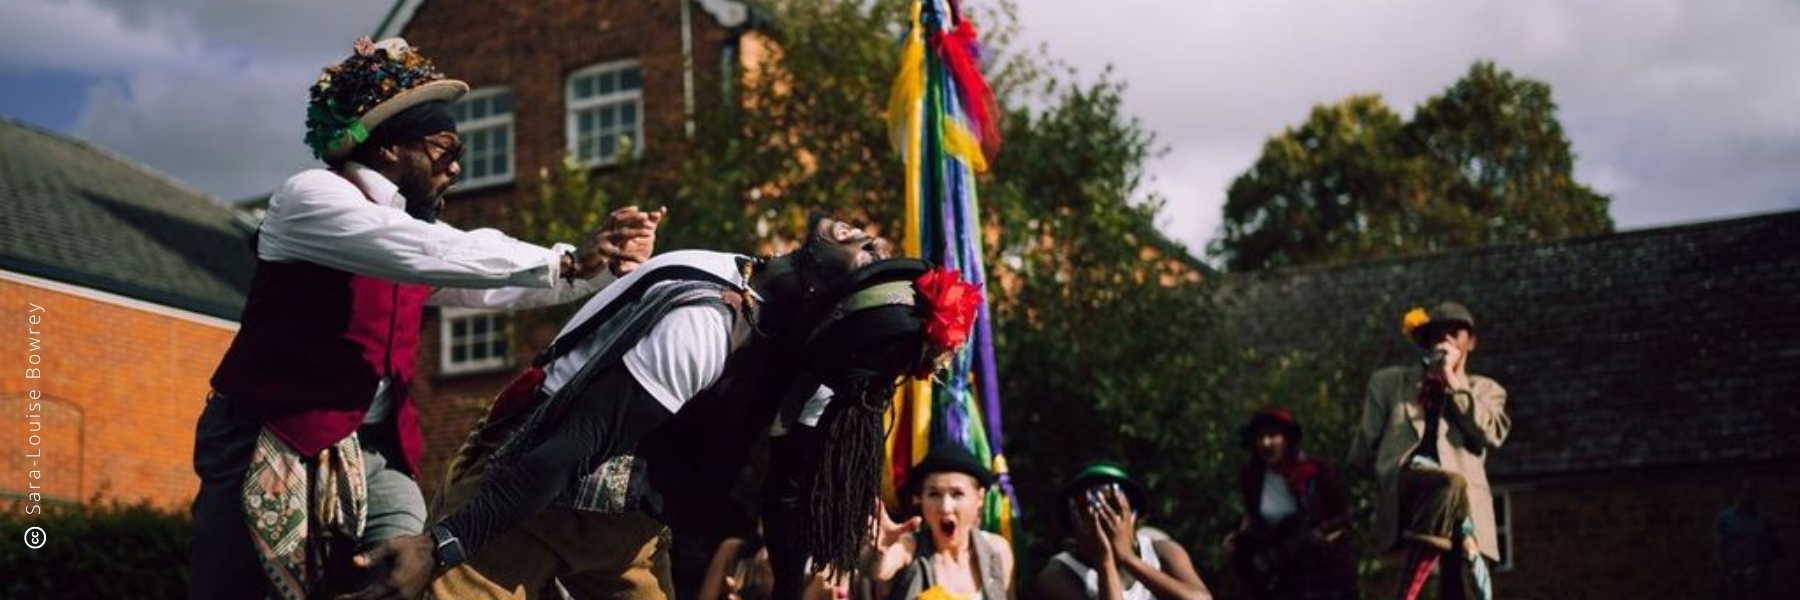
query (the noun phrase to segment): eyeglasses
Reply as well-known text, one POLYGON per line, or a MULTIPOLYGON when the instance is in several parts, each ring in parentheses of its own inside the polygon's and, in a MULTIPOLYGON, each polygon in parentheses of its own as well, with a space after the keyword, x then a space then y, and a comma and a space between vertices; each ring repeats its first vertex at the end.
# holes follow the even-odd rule
POLYGON ((431 137, 420 141, 425 145, 439 150, 438 155, 432 159, 435 169, 446 169, 452 164, 458 161, 464 150, 464 146, 460 141, 448 144, 441 143, 431 137))

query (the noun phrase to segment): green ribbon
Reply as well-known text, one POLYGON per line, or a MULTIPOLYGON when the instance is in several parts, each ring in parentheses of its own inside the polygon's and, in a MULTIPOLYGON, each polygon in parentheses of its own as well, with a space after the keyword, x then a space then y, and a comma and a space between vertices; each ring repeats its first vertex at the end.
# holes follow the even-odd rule
POLYGON ((344 133, 352 139, 352 145, 360 144, 365 141, 369 136, 369 132, 365 125, 359 120, 351 122, 344 133))

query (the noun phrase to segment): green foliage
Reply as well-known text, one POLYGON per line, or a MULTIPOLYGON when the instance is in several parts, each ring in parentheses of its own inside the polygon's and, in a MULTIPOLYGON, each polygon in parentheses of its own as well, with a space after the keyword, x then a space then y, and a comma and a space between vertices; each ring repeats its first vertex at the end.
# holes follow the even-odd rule
POLYGON ((1555 115, 1556 108, 1548 84, 1512 75, 1488 62, 1476 62, 1467 74, 1442 94, 1422 103, 1403 135, 1407 153, 1427 157, 1435 168, 1453 171, 1440 176, 1450 182, 1447 205, 1468 211, 1460 219, 1471 226, 1463 238, 1451 238, 1458 245, 1549 239, 1609 232, 1613 225, 1608 213, 1609 199, 1572 180, 1574 153, 1555 115))
POLYGON ((146 504, 101 503, 97 500, 81 505, 46 505, 45 514, 27 516, 9 508, 0 521, 0 572, 0 598, 89 599, 118 598, 177 598, 186 596, 189 547, 192 533, 191 520, 185 510, 166 511, 146 504), (29 549, 20 542, 29 527, 43 527, 49 540, 41 549, 29 549))
MULTIPOLYGON (((1121 108, 1123 85, 1108 73, 1087 79, 1006 45, 1017 32, 1012 2, 972 7, 991 56, 986 69, 1002 107, 1004 144, 991 172, 978 181, 999 366, 1007 456, 1021 502, 1019 585, 1022 589, 1060 546, 1053 510, 1056 490, 1084 462, 1105 457, 1122 461, 1155 490, 1157 525, 1185 544, 1213 582, 1223 564, 1215 549, 1242 514, 1235 488, 1242 452, 1236 447, 1237 426, 1255 409, 1274 401, 1292 406, 1302 419, 1316 420, 1323 442, 1337 454, 1347 418, 1336 393, 1354 375, 1321 357, 1253 357, 1230 340, 1212 276, 1183 247, 1164 238, 1154 226, 1164 200, 1141 190, 1145 161, 1158 150, 1153 135, 1121 108), (1254 359, 1274 364, 1245 381, 1242 365, 1254 359)), ((900 236, 902 164, 889 145, 882 116, 896 63, 904 1, 787 0, 771 4, 780 52, 749 74, 734 105, 700 113, 702 125, 682 156, 663 146, 636 162, 590 178, 585 171, 547 175, 548 192, 578 199, 568 203, 546 197, 542 207, 615 205, 631 199, 670 205, 671 214, 659 233, 659 249, 698 247, 743 251, 780 251, 796 236, 808 211, 821 210, 860 219, 885 236, 900 236)))
POLYGON ((1209 251, 1234 271, 1356 260, 1499 243, 1553 239, 1612 231, 1608 198, 1573 180, 1573 152, 1557 119, 1549 85, 1499 70, 1491 62, 1479 62, 1442 94, 1423 102, 1406 124, 1376 96, 1355 96, 1337 104, 1315 107, 1306 122, 1269 140, 1253 167, 1234 181, 1229 190, 1221 234, 1209 251))

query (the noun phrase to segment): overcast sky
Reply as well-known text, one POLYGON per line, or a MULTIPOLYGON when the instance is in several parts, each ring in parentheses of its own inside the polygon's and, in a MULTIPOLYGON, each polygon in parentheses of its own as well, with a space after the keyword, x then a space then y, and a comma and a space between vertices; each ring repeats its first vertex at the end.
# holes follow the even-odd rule
MULTIPOLYGON (((1265 139, 1304 119, 1310 107, 1360 93, 1378 94, 1405 117, 1422 100, 1444 89, 1480 58, 1550 85, 1577 155, 1576 178, 1614 197, 1613 216, 1624 229, 1800 208, 1800 3, 1787 0, 1109 0, 1034 0, 1019 3, 1025 44, 1047 43, 1049 53, 1093 76, 1109 63, 1128 85, 1125 107, 1155 133, 1166 153, 1149 164, 1150 187, 1169 201, 1161 224, 1166 232, 1198 252, 1217 229, 1225 188, 1254 161, 1265 139)), ((380 0, 0 0, 0 114, 99 143, 227 200, 258 195, 311 162, 301 140, 305 89, 320 67, 346 55, 350 40, 373 31, 392 3, 380 0)))

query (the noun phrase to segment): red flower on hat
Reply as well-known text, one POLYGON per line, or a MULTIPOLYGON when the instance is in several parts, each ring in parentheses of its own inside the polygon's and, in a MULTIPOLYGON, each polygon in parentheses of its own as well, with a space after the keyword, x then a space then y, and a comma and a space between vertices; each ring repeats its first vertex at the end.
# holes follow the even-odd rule
POLYGON ((934 347, 947 354, 955 352, 965 344, 969 336, 978 311, 983 301, 980 287, 963 280, 959 271, 939 267, 928 272, 913 281, 915 288, 924 299, 927 309, 925 332, 934 347))

